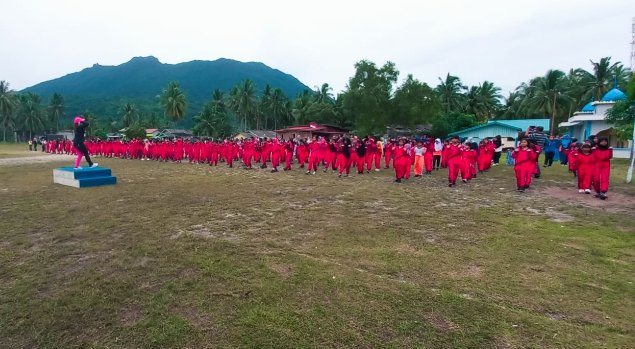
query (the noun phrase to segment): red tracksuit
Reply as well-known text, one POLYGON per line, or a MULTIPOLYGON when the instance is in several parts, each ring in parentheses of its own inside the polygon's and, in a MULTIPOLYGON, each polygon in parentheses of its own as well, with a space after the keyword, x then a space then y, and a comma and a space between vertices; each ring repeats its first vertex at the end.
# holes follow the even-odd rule
POLYGON ((524 189, 529 187, 531 183, 532 175, 534 174, 536 157, 537 157, 537 153, 533 150, 529 148, 522 149, 517 147, 511 156, 515 159, 514 171, 516 176, 517 186, 520 189, 524 189))
POLYGON ((393 166, 395 171, 396 179, 399 180, 403 179, 405 177, 408 165, 411 160, 409 155, 403 146, 397 146, 394 150, 394 159, 393 166))
POLYGON ((291 164, 293 159, 293 155, 294 145, 292 141, 289 141, 284 144, 285 156, 285 164, 284 171, 291 170, 291 164))
POLYGON ((345 172, 347 176, 350 172, 351 165, 350 148, 349 149, 349 156, 347 157, 345 156, 344 151, 344 144, 338 144, 336 147, 337 157, 337 161, 339 168, 339 173, 340 175, 345 172))
POLYGON ((375 155, 376 149, 377 151, 376 143, 370 140, 365 142, 366 148, 365 160, 366 168, 367 172, 370 172, 372 169, 373 162, 375 155))
POLYGON ((603 149, 597 148, 593 150, 594 164, 594 169, 593 180, 594 188, 597 193, 604 193, 608 192, 609 187, 610 167, 610 161, 613 156, 613 149, 611 148, 603 149))
POLYGON ((385 145, 384 154, 385 167, 386 169, 390 168, 390 164, 393 152, 395 148, 394 144, 388 143, 385 145))
POLYGON ((592 151, 590 154, 586 154, 579 152, 576 157, 576 161, 578 181, 578 189, 590 189, 593 179, 594 165, 595 159, 592 151))
POLYGON ((462 165, 462 150, 460 145, 455 145, 449 144, 446 150, 446 154, 448 169, 448 179, 450 184, 455 184, 460 170, 462 165))
POLYGON ((425 170, 428 174, 432 173, 433 168, 433 164, 434 154, 433 155, 434 147, 434 141, 431 139, 424 143, 424 147, 428 150, 423 154, 424 160, 424 164, 425 170))

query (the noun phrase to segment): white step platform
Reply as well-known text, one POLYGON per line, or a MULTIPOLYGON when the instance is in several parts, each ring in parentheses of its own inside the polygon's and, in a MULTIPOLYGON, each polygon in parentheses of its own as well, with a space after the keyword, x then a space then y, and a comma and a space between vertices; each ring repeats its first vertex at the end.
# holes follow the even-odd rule
POLYGON ((103 167, 97 167, 91 168, 89 167, 78 169, 71 167, 61 167, 53 170, 53 182, 59 184, 79 188, 91 187, 107 185, 113 185, 117 183, 116 177, 112 176, 111 169, 103 167))

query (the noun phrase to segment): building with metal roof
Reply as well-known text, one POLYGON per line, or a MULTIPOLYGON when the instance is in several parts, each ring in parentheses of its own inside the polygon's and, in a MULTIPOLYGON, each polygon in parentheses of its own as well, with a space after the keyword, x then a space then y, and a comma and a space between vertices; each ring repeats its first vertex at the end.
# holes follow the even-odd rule
POLYGON ((628 158, 630 154, 628 142, 620 141, 615 134, 612 125, 606 121, 607 112, 611 109, 616 102, 626 100, 626 95, 617 86, 616 82, 614 88, 605 93, 600 100, 587 103, 580 111, 576 112, 565 122, 560 123, 558 126, 567 129, 570 136, 581 141, 585 140, 594 135, 601 137, 608 137, 610 145, 614 148, 614 157, 619 158, 628 158))
POLYGON ((500 135, 504 142, 506 147, 511 146, 517 141, 519 133, 524 132, 531 127, 543 127, 545 133, 550 132, 550 119, 546 118, 541 119, 529 119, 507 120, 491 120, 486 123, 465 129, 453 132, 448 135, 453 136, 458 136, 462 138, 472 138, 473 141, 478 141, 487 138, 492 138, 500 135))

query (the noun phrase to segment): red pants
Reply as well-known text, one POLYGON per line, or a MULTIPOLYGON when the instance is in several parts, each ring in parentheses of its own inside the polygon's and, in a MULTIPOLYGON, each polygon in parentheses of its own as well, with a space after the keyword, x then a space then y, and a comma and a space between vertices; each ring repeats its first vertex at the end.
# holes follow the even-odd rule
POLYGON ((379 151, 374 154, 374 160, 376 170, 381 168, 381 153, 379 151))
POLYGON ((408 157, 403 157, 396 159, 393 163, 393 167, 395 171, 396 179, 402 179, 406 176, 406 172, 410 163, 410 158, 408 157))
POLYGON ((275 170, 277 168, 280 162, 280 157, 278 153, 273 151, 271 159, 272 162, 272 166, 275 170))
POLYGON ((365 156, 365 160, 366 166, 367 171, 371 171, 374 159, 374 153, 370 154, 368 152, 365 156))
POLYGON ((424 155, 424 161, 425 171, 429 173, 431 173, 433 168, 433 156, 431 151, 427 151, 424 155))
MULTIPOLYGON (((252 163, 251 163, 253 155, 253 153, 248 151, 244 152, 243 153, 243 161, 246 167, 251 168, 252 168, 252 163)), ((210 163, 211 165, 211 160, 210 163)))
POLYGON ((384 156, 385 166, 386 169, 390 168, 390 163, 392 154, 390 152, 386 152, 384 156))
POLYGON ((350 157, 348 158, 342 154, 339 154, 337 160, 339 168, 339 172, 340 176, 345 171, 347 175, 350 173, 351 163, 351 159, 350 157))
POLYGON ((318 164, 319 160, 317 155, 310 154, 309 159, 308 171, 317 171, 318 164))
POLYGON ((284 169, 287 170, 291 170, 291 164, 293 157, 293 156, 292 152, 288 152, 286 155, 285 161, 285 165, 284 169))
POLYGON ((329 167, 333 170, 337 169, 336 168, 336 153, 332 152, 328 152, 325 156, 325 169, 328 169, 329 167))
POLYGON ((515 166, 514 170, 516 175, 517 187, 522 189, 527 188, 530 186, 533 173, 533 164, 530 164, 530 166, 521 165, 519 166, 515 166))
POLYGON ((448 179, 450 183, 455 183, 459 174, 462 164, 460 158, 459 160, 453 161, 449 161, 448 164, 448 179))
POLYGON ((472 178, 472 165, 470 161, 466 159, 464 159, 461 166, 461 178, 465 180, 468 180, 472 178))
POLYGON ((594 168, 593 183, 595 191, 604 193, 608 192, 609 187, 610 167, 610 162, 597 162, 594 168))
POLYGON ((358 173, 359 174, 360 174, 364 173, 365 157, 359 157, 358 155, 357 159, 357 163, 356 165, 358 173))
MULTIPOLYGON (((589 166, 580 166, 577 171, 578 181, 578 189, 590 189, 591 187, 592 182, 593 168, 589 166)), ((607 182, 607 187, 608 185, 608 180, 607 182)))

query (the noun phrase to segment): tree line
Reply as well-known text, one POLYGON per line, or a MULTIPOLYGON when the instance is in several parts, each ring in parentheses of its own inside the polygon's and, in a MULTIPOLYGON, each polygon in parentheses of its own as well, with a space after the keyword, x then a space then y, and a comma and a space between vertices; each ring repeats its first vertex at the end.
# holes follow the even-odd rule
MULTIPOLYGON (((437 86, 430 86, 409 74, 399 83, 399 72, 393 62, 387 62, 381 66, 367 60, 361 60, 354 65, 355 71, 344 90, 335 95, 327 82, 290 99, 281 89, 266 85, 262 91, 249 79, 236 84, 230 91, 212 90, 210 100, 192 117, 194 133, 199 136, 226 137, 239 130, 256 129, 276 129, 296 124, 327 123, 350 129, 358 134, 384 134, 387 126, 400 126, 410 128, 424 124, 432 135, 442 137, 451 132, 495 119, 550 118, 553 126, 565 120, 590 101, 599 100, 612 86, 619 86, 623 91, 632 78, 632 73, 619 62, 611 63, 611 57, 603 57, 598 62, 590 61, 590 69, 571 69, 567 72, 555 69, 521 84, 506 96, 502 96, 500 87, 487 80, 473 86, 465 86, 459 77, 451 74, 439 78, 437 86)), ((20 94, 10 89, 8 82, 0 81, 0 124, 5 142, 7 132, 31 137, 37 133, 70 127, 64 111, 64 97, 57 93, 53 94, 46 103, 35 93, 20 94)), ((172 81, 160 92, 157 105, 159 111, 142 112, 133 102, 123 103, 118 115, 100 118, 86 110, 85 116, 93 122, 92 134, 101 137, 122 127, 126 128, 128 136, 145 136, 145 128, 175 127, 183 122, 187 114, 188 104, 187 97, 177 81, 172 81)), ((628 139, 628 113, 622 113, 618 121, 623 129, 619 134, 628 139)))

